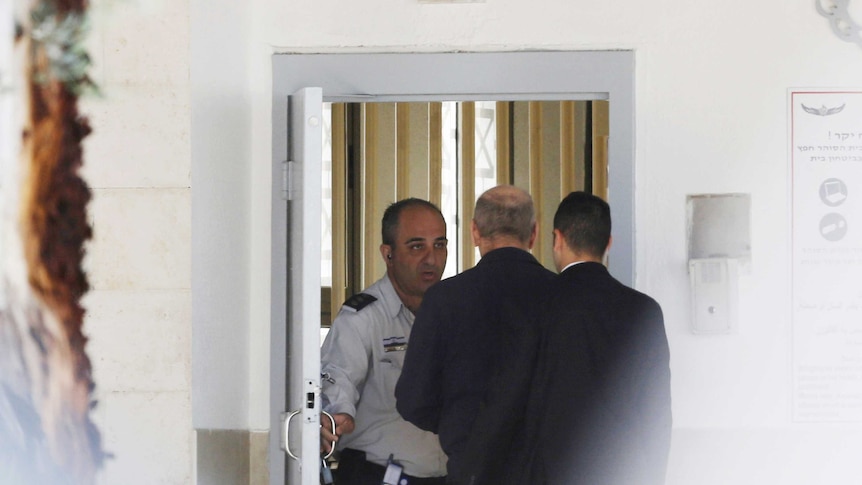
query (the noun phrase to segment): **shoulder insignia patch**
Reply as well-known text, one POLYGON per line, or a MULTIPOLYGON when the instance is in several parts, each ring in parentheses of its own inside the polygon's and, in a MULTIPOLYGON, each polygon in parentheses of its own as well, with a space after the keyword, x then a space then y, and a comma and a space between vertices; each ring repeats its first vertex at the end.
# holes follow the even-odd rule
POLYGON ((344 306, 354 309, 355 311, 359 311, 368 305, 377 300, 377 298, 371 295, 364 293, 359 293, 354 295, 349 298, 344 302, 344 306))

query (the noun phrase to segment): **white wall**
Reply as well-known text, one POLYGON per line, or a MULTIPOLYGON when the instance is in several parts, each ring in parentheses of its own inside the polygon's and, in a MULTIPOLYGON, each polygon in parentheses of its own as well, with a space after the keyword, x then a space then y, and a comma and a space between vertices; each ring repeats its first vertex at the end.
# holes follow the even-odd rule
POLYGON ((250 203, 251 144, 252 123, 250 99, 254 79, 263 82, 265 77, 251 77, 247 57, 250 39, 247 21, 252 11, 245 2, 225 2, 216 8, 211 1, 189 1, 191 14, 190 34, 191 124, 192 175, 195 188, 192 207, 192 232, 193 236, 192 271, 194 337, 193 346, 193 412, 195 429, 248 429, 249 409, 249 382, 251 377, 261 378, 249 370, 250 316, 249 296, 251 251, 249 245, 253 213, 250 203))
POLYGON ((107 461, 98 483, 108 484, 184 484, 192 481, 193 440, 191 402, 192 293, 191 240, 191 181, 188 1, 161 2, 91 2, 92 30, 87 46, 94 63, 91 74, 102 90, 104 96, 82 98, 79 110, 89 118, 94 132, 85 139, 83 176, 94 194, 87 211, 95 232, 85 262, 91 287, 83 302, 87 312, 84 331, 91 338, 87 347, 92 363, 98 403, 93 416, 102 433, 105 450, 115 456, 107 461))

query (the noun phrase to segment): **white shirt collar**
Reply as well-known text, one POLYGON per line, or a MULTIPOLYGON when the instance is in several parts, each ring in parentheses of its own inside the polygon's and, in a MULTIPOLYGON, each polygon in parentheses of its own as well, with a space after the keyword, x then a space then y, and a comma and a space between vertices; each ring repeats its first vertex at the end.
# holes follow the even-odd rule
POLYGON ((585 262, 586 261, 576 261, 574 262, 573 262, 564 267, 560 272, 561 273, 565 271, 571 267, 585 262))

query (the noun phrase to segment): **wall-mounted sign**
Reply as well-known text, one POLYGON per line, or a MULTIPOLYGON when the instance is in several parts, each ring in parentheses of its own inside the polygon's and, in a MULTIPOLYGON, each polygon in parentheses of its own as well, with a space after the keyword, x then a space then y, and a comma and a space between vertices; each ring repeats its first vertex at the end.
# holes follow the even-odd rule
POLYGON ((793 420, 803 422, 862 422, 862 89, 856 90, 791 90, 789 94, 792 224, 792 341, 793 420))

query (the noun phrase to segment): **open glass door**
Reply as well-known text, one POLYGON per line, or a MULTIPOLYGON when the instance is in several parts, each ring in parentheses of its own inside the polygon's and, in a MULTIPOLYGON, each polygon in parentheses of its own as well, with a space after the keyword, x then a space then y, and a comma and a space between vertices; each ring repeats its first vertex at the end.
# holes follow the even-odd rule
POLYGON ((273 294, 281 292, 281 300, 287 303, 273 319, 282 319, 283 327, 272 331, 274 352, 280 346, 287 349, 287 369, 272 374, 272 411, 274 424, 270 439, 271 450, 277 446, 281 451, 270 455, 270 484, 318 485, 319 481, 320 369, 320 239, 322 140, 322 90, 318 88, 304 88, 288 98, 288 160, 281 165, 281 190, 273 194, 273 294))

